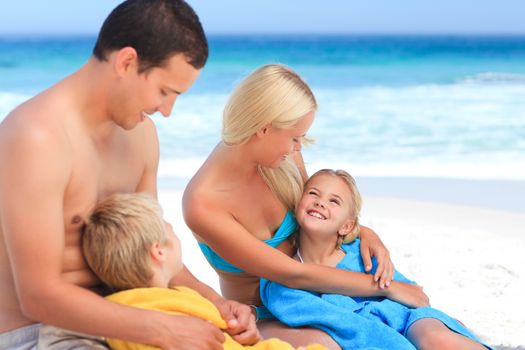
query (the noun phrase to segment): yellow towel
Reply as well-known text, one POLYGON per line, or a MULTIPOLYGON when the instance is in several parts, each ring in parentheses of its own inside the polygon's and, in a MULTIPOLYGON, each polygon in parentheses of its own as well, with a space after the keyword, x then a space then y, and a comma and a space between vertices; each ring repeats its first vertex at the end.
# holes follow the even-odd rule
MULTIPOLYGON (((124 291, 110 295, 107 299, 119 303, 139 308, 158 311, 174 315, 185 315, 192 316, 209 321, 221 329, 227 329, 226 323, 222 318, 218 310, 213 303, 203 297, 195 291, 186 287, 177 287, 172 289, 164 288, 140 288, 124 291)), ((227 333, 224 333, 226 339, 223 345, 225 350, 242 350, 246 349, 261 350, 292 350, 294 349, 290 344, 274 338, 262 341, 252 346, 243 346, 230 337, 227 333)), ((108 343, 113 350, 153 350, 159 348, 151 346, 115 339, 108 339, 108 343)), ((326 350, 325 346, 317 345, 310 345, 304 350, 326 350)))

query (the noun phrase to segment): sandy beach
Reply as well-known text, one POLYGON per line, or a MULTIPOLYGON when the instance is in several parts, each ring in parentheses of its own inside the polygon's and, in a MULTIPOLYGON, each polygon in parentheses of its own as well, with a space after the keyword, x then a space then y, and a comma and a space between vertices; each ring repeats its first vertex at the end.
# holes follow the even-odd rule
MULTIPOLYGON (((505 196, 511 193, 516 197, 524 194, 522 182, 506 182, 504 187, 500 181, 486 181, 480 182, 460 180, 434 181, 430 179, 373 179, 357 180, 363 183, 364 206, 362 214, 362 222, 377 231, 390 250, 397 269, 423 286, 433 306, 444 311, 463 322, 483 340, 499 349, 525 349, 525 338, 522 333, 525 328, 525 307, 521 299, 525 290, 525 266, 522 255, 525 250, 525 240, 522 235, 525 229, 525 211, 519 206, 509 210, 505 196), (478 207, 468 199, 464 199, 467 204, 459 204, 462 189, 475 192, 477 197, 482 198, 484 193, 492 196, 491 206, 480 200, 478 207), (433 193, 457 193, 447 204, 446 198, 434 198, 418 190, 418 186, 423 181, 433 193), (380 187, 386 188, 403 183, 407 186, 396 195, 385 190, 383 197, 378 194, 380 187), (415 190, 410 191, 410 183, 415 184, 415 190), (498 188, 506 188, 502 193, 498 188)), ((200 279, 218 290, 218 282, 215 274, 200 252, 194 239, 182 220, 181 203, 182 190, 161 189, 159 198, 164 208, 166 218, 171 221, 183 244, 183 260, 192 272, 200 279)))

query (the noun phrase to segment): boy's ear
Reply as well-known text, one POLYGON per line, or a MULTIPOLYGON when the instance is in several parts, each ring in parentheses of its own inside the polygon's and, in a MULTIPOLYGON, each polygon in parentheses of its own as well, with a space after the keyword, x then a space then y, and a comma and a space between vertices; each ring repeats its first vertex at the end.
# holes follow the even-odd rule
POLYGON ((124 47, 116 52, 115 60, 114 64, 114 68, 118 75, 121 76, 127 73, 132 69, 137 69, 138 65, 138 55, 135 49, 131 47, 124 47))
POLYGON ((268 134, 271 126, 270 122, 269 124, 266 125, 258 130, 257 131, 256 133, 257 137, 262 138, 268 134))
POLYGON ((338 231, 338 234, 341 236, 345 236, 352 232, 352 231, 355 226, 355 220, 348 219, 342 226, 338 231))
POLYGON ((154 242, 150 248, 150 255, 153 260, 153 261, 157 262, 161 262, 161 263, 166 261, 166 255, 163 248, 162 244, 159 243, 161 242, 154 242))

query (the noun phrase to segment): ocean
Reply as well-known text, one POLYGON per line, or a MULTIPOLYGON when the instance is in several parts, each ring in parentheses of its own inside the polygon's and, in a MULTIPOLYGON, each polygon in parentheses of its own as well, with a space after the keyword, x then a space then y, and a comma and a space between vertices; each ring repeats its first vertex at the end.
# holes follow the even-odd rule
MULTIPOLYGON (((309 170, 324 167, 342 167, 357 176, 453 178, 458 179, 525 180, 525 37, 465 36, 211 36, 210 40, 210 58, 198 81, 191 90, 179 98, 169 119, 156 118, 161 144, 161 164, 159 175, 161 185, 180 187, 189 178, 219 140, 222 110, 230 93, 240 80, 260 65, 276 62, 291 66, 310 84, 318 100, 320 110, 308 135, 317 141, 303 151, 309 170)), ((72 72, 87 61, 96 37, 34 38, 0 38, 0 121, 18 104, 72 72)))

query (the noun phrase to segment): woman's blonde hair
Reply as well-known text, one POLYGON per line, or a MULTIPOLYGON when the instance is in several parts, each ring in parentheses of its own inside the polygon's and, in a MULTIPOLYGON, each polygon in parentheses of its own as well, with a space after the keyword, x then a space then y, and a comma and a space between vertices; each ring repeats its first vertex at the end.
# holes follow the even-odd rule
POLYGON ((167 238, 161 207, 155 199, 146 194, 133 193, 135 194, 114 194, 98 203, 87 220, 83 228, 82 247, 84 255, 89 266, 101 281, 113 289, 118 290, 146 287, 153 276, 153 272, 149 255, 150 248, 156 242, 164 242, 167 238))
POLYGON ((347 172, 343 170, 323 169, 313 174, 309 179, 305 185, 306 186, 310 180, 317 176, 324 175, 328 175, 333 177, 337 177, 343 180, 350 190, 352 194, 350 200, 350 204, 351 210, 349 214, 351 219, 355 221, 355 224, 351 232, 344 236, 339 236, 337 243, 339 247, 342 243, 347 243, 351 242, 357 238, 359 234, 360 229, 359 220, 359 215, 361 210, 362 204, 362 198, 358 189, 354 178, 347 172))
MULTIPOLYGON (((258 68, 240 83, 231 96, 224 110, 223 118, 222 139, 226 145, 236 145, 245 143, 259 130, 270 124, 276 128, 284 129, 292 127, 305 115, 317 109, 317 103, 311 90, 298 74, 287 67, 279 64, 270 64, 258 68)), ((303 181, 299 170, 293 160, 288 158, 276 169, 259 166, 259 172, 277 197, 290 209, 294 208, 302 193, 303 181)))

